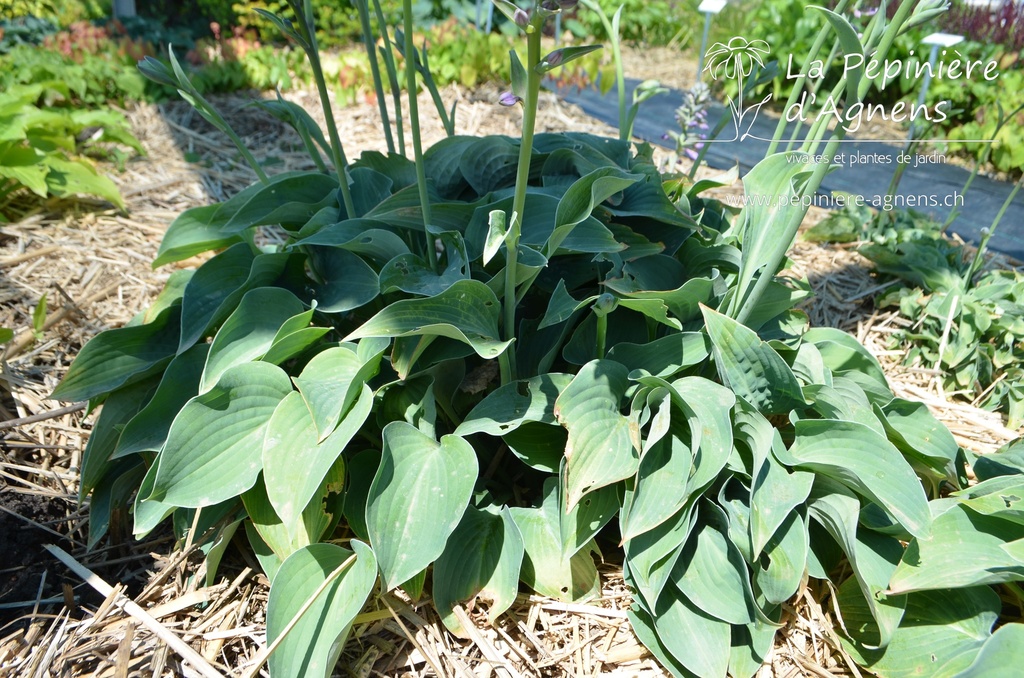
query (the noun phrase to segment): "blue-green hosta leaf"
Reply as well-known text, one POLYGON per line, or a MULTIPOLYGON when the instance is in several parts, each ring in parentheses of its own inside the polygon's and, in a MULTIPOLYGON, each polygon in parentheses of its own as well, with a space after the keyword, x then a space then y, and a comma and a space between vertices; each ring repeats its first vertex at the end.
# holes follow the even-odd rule
POLYGON ((377 220, 357 218, 327 225, 293 243, 293 247, 316 245, 344 249, 372 259, 382 266, 395 257, 409 253, 409 248, 399 235, 393 232, 388 224, 377 220))
MULTIPOLYGON (((590 493, 574 507, 569 509, 566 504, 566 495, 559 491, 558 498, 560 503, 558 511, 562 549, 565 556, 570 557, 589 545, 598 532, 618 514, 620 503, 620 492, 616 486, 608 486, 590 493)), ((564 469, 562 469, 562 477, 564 480, 564 469)), ((553 482, 552 478, 545 482, 553 482)))
POLYGON ((88 548, 92 549, 108 533, 111 516, 116 508, 127 508, 131 506, 131 501, 146 473, 147 469, 141 458, 137 456, 108 466, 104 471, 104 477, 92 491, 89 507, 88 548))
POLYGON ((902 549, 901 542, 866 529, 858 529, 860 502, 850 490, 834 481, 818 478, 809 503, 809 516, 817 521, 835 541, 846 555, 859 588, 860 598, 866 602, 875 625, 876 647, 883 647, 889 643, 902 618, 906 600, 906 596, 888 595, 888 584, 896 568, 902 549))
POLYGON ((500 306, 493 292, 484 284, 475 280, 466 280, 455 283, 442 293, 434 297, 418 299, 408 299, 394 302, 378 313, 347 337, 346 341, 364 337, 399 337, 429 335, 449 337, 470 345, 478 355, 486 359, 496 358, 511 342, 499 340, 498 325, 500 306))
POLYGON ((953 436, 945 426, 932 416, 927 407, 921 403, 916 403, 896 398, 883 407, 875 406, 875 412, 885 427, 885 431, 892 443, 912 461, 943 474, 942 478, 954 484, 958 483, 957 461, 960 449, 953 436))
MULTIPOLYGON (((257 181, 226 201, 221 203, 188 209, 180 214, 167 229, 153 264, 154 269, 170 262, 183 260, 204 252, 243 242, 240 233, 243 229, 225 228, 228 223, 237 212, 266 185, 257 181)), ((288 172, 270 178, 271 184, 287 180, 306 173, 288 172)))
POLYGON ((262 358, 271 347, 279 330, 288 320, 304 311, 303 303, 289 291, 279 287, 260 287, 246 292, 236 308, 220 328, 212 341, 200 385, 200 393, 208 392, 226 371, 232 367, 262 358))
POLYGON ((710 344, 705 334, 698 332, 673 333, 645 344, 627 343, 618 343, 609 350, 607 358, 623 364, 630 372, 638 369, 663 378, 668 378, 682 370, 702 362, 710 353, 710 344))
POLYGON ((197 270, 186 286, 182 301, 182 326, 178 352, 182 352, 209 334, 234 311, 245 292, 256 287, 270 286, 285 268, 290 255, 279 253, 254 255, 247 244, 238 244, 216 255, 197 270))
POLYGON ((697 512, 694 508, 696 501, 691 501, 666 522, 625 542, 625 561, 632 579, 642 599, 649 605, 654 604, 659 598, 682 551, 684 542, 688 539, 697 519, 697 512))
POLYGON ((503 440, 512 452, 525 464, 535 469, 548 473, 557 473, 564 458, 564 452, 567 441, 567 433, 562 427, 533 422, 527 422, 503 436, 503 440))
POLYGON ((346 412, 359 395, 364 384, 377 373, 384 348, 376 340, 367 340, 360 343, 368 345, 378 343, 376 350, 370 350, 365 360, 354 351, 344 346, 332 347, 319 353, 308 362, 299 376, 292 379, 311 413, 317 432, 317 442, 322 442, 337 426, 342 413, 346 412))
POLYGON ((338 178, 317 172, 305 172, 295 176, 289 176, 282 179, 259 185, 258 189, 233 213, 223 226, 223 230, 228 233, 238 233, 253 226, 279 223, 300 225, 304 223, 324 206, 323 202, 338 188, 338 178))
POLYGON ((750 526, 753 556, 757 558, 773 536, 797 507, 805 502, 810 492, 814 479, 814 473, 802 471, 789 471, 778 462, 773 454, 768 453, 753 479, 751 499, 751 522, 750 526))
POLYGON ((103 480, 112 467, 111 461, 124 426, 131 420, 150 399, 157 387, 157 378, 153 377, 118 389, 109 394, 104 403, 90 435, 84 451, 81 464, 79 495, 83 498, 103 480))
MULTIPOLYGON (((311 326, 285 333, 283 327, 274 339, 270 348, 260 360, 273 364, 279 365, 299 355, 314 345, 324 336, 332 330, 328 327, 315 327, 311 326)), ((307 315, 299 314, 296 318, 307 315)))
POLYGON ((763 550, 764 557, 759 559, 759 564, 755 566, 755 578, 758 589, 768 602, 780 604, 790 599, 798 589, 806 571, 809 546, 807 526, 802 516, 793 510, 785 519, 782 525, 768 540, 763 550))
POLYGON ((701 490, 716 478, 724 467, 733 448, 733 434, 730 413, 736 403, 736 397, 729 389, 707 379, 699 377, 685 377, 672 382, 672 388, 678 395, 683 408, 691 419, 692 446, 695 451, 694 470, 690 478, 689 491, 701 490))
POLYGON ((678 416, 671 422, 669 434, 644 450, 640 460, 634 489, 627 492, 627 498, 620 517, 622 537, 624 541, 650 530, 667 521, 683 507, 689 498, 687 485, 692 463, 692 452, 688 444, 689 434, 678 416))
POLYGON ((270 418, 263 444, 262 456, 268 497, 276 512, 286 526, 294 524, 303 510, 314 496, 337 459, 368 417, 373 400, 372 390, 364 384, 359 398, 338 426, 325 439, 320 440, 313 416, 299 392, 293 391, 281 401, 270 418))
POLYGON ((722 509, 709 502, 702 504, 702 516, 706 520, 689 539, 672 573, 672 580, 686 598, 694 605, 717 620, 740 625, 753 623, 756 617, 753 595, 750 583, 750 575, 741 553, 727 536, 727 519, 722 509))
POLYGON ((198 394, 200 380, 209 347, 209 344, 199 344, 175 357, 168 366, 151 400, 127 424, 121 434, 113 458, 120 457, 144 451, 158 451, 162 448, 174 417, 190 398, 198 394))
POLYGON ((460 161, 463 154, 468 147, 477 142, 477 137, 457 135, 448 137, 432 145, 423 155, 426 173, 441 195, 447 198, 456 198, 468 184, 460 168, 460 161))
POLYGON ((930 532, 931 517, 924 491, 912 468, 889 441, 863 425, 850 422, 823 420, 802 420, 795 424, 796 439, 789 450, 790 459, 779 457, 783 463, 819 473, 835 479, 885 508, 888 513, 913 535, 927 538, 930 532))
POLYGON ((575 312, 584 308, 596 299, 598 295, 592 295, 582 300, 578 301, 567 292, 564 280, 560 279, 551 295, 546 312, 539 325, 539 329, 559 324, 569 319, 575 312))
POLYGON ((154 268, 173 262, 183 260, 210 250, 222 248, 243 241, 239 234, 226 232, 223 228, 223 222, 215 219, 222 205, 214 204, 187 209, 175 218, 165 233, 153 264, 154 268))
POLYGON ((845 377, 838 376, 833 379, 833 386, 811 385, 804 387, 804 393, 812 407, 822 418, 856 422, 868 427, 878 434, 883 436, 887 434, 863 391, 855 382, 845 377))
POLYGON ((999 476, 1024 474, 1024 438, 1020 438, 1005 445, 995 452, 978 458, 973 463, 973 469, 980 482, 999 476))
POLYGON ((669 669, 673 676, 689 677, 692 673, 674 657, 661 641, 655 627, 655 622, 652 616, 644 606, 636 600, 627 613, 630 626, 637 638, 647 648, 663 667, 669 669))
POLYGON ((321 540, 332 523, 333 513, 341 511, 340 500, 328 508, 324 500, 328 493, 327 484, 333 482, 342 483, 345 470, 343 461, 339 460, 332 468, 329 476, 319 488, 319 494, 303 508, 297 512, 290 522, 285 522, 276 512, 267 493, 265 475, 261 474, 254 485, 242 494, 241 498, 246 511, 261 539, 273 552, 278 562, 282 562, 295 551, 321 540))
POLYGON ((496 136, 489 136, 478 139, 464 148, 460 158, 460 172, 478 196, 489 192, 513 184, 517 169, 520 150, 518 141, 514 141, 506 137, 496 136))
MULTIPOLYGON (((687 322, 700 316, 700 304, 709 304, 716 295, 716 284, 717 274, 710 278, 692 278, 674 290, 652 291, 643 289, 641 285, 631 280, 612 279, 605 282, 605 286, 629 299, 654 299, 661 300, 676 319, 681 322, 687 322)), ((641 259, 636 265, 642 265, 648 259, 641 259)))
POLYGON ((190 400, 176 416, 171 426, 165 446, 159 457, 159 464, 152 493, 146 498, 178 506, 193 507, 209 506, 238 495, 253 485, 262 467, 260 455, 267 424, 277 406, 291 390, 291 383, 283 370, 268 363, 254 362, 235 366, 226 372, 211 390, 190 400))
POLYGON ((708 333, 712 343, 716 366, 722 382, 737 394, 763 413, 773 413, 786 412, 803 405, 804 401, 800 385, 792 371, 779 354, 766 343, 761 341, 755 332, 726 316, 706 307, 701 306, 708 333))
MULTIPOLYGON (((528 189, 524 210, 528 217, 521 224, 520 246, 525 245, 527 251, 540 252, 552 237, 556 226, 556 219, 559 202, 557 197, 542 192, 538 189, 528 189)), ((588 216, 580 221, 557 245, 562 252, 586 253, 596 254, 623 250, 624 246, 615 239, 610 229, 598 219, 588 216)), ((466 229, 466 239, 472 256, 476 257, 482 255, 490 225, 490 213, 497 210, 510 214, 514 198, 510 196, 496 201, 488 202, 476 209, 466 229)), ((550 256, 545 254, 541 261, 550 256)))
POLYGON ((532 508, 511 507, 509 511, 523 538, 525 553, 521 574, 522 581, 542 595, 566 601, 582 601, 598 596, 600 589, 600 582, 592 553, 599 553, 596 543, 591 540, 575 553, 569 553, 563 546, 562 520, 560 512, 559 484, 552 478, 545 483, 543 503, 540 507, 532 508))
POLYGON ((391 260, 380 272, 380 288, 383 295, 399 291, 420 296, 434 296, 441 293, 457 281, 469 279, 460 263, 449 265, 443 272, 435 273, 432 267, 418 255, 406 254, 391 260))
POLYGON ((63 401, 84 401, 140 380, 163 369, 175 353, 180 324, 180 307, 174 306, 164 311, 150 324, 108 330, 96 336, 83 347, 60 383, 49 398, 63 401))
POLYGON ((486 433, 493 436, 502 436, 513 431, 529 421, 555 425, 555 403, 559 395, 573 379, 572 374, 550 373, 506 384, 491 392, 473 408, 456 430, 456 435, 467 436, 476 433, 486 433))
MULTIPOLYGON (((952 494, 960 498, 961 504, 983 515, 993 516, 1018 523, 1024 526, 1024 476, 1013 475, 993 478, 952 494)), ((1019 536, 1024 538, 1024 532, 1019 536)))
POLYGON ((687 669, 701 678, 720 678, 727 675, 731 640, 731 631, 729 623, 706 613, 673 585, 669 585, 658 602, 654 619, 654 626, 662 643, 668 652, 687 669))
POLYGON ((311 246, 309 249, 310 265, 321 282, 313 286, 312 295, 317 304, 317 310, 324 313, 341 313, 363 306, 376 298, 381 291, 378 276, 361 257, 345 249, 311 246))
POLYGON ((687 490, 692 494, 703 489, 716 478, 726 465, 733 449, 732 424, 729 413, 737 401, 736 396, 728 389, 702 377, 685 377, 670 383, 661 378, 647 376, 636 378, 639 383, 652 387, 661 387, 671 394, 674 403, 685 414, 690 427, 691 447, 694 452, 694 461, 687 490))
POLYGON ((974 662, 965 670, 958 674, 956 678, 996 678, 1006 675, 1007 667, 1024 666, 1024 624, 1018 623, 1009 623, 999 628, 985 643, 976 657, 974 662))
POLYGON ((470 603, 478 598, 487 601, 488 620, 493 625, 515 600, 518 593, 519 574, 525 552, 523 540, 508 509, 504 508, 499 512, 481 510, 469 506, 459 525, 448 540, 444 551, 435 564, 433 570, 433 595, 434 603, 445 625, 454 633, 461 636, 468 635, 452 611, 455 605, 470 603))
MULTIPOLYGON (((847 581, 839 590, 839 600, 845 628, 853 640, 841 638, 844 646, 857 662, 883 678, 912 678, 918 676, 949 678, 968 668, 986 642, 991 639, 991 628, 998 618, 1001 606, 999 598, 991 588, 982 586, 921 592, 909 594, 903 619, 885 650, 872 650, 864 647, 864 640, 870 641, 874 637, 873 620, 855 583, 847 581)), ((994 676, 1004 676, 1009 664, 1003 664, 994 676)))
POLYGON ((158 501, 145 499, 151 494, 158 467, 159 456, 148 468, 135 497, 132 513, 133 517, 133 535, 140 540, 147 535, 176 510, 175 506, 158 501))
POLYGON ((814 166, 809 162, 806 154, 787 152, 766 157, 744 176, 742 181, 745 194, 749 196, 774 196, 770 201, 755 200, 745 206, 739 231, 743 254, 734 300, 737 311, 741 304, 746 302, 758 275, 774 276, 777 271, 763 270, 767 262, 783 255, 793 244, 779 236, 793 215, 805 209, 795 199, 798 194, 798 185, 809 176, 814 166))
POLYGON ((165 310, 182 302, 184 291, 194 274, 195 269, 181 269, 171 273, 164 287, 153 302, 143 313, 138 315, 130 321, 130 325, 151 323, 165 310))
POLYGON ((632 425, 629 418, 619 413, 620 404, 628 386, 627 370, 622 365, 608 360, 596 360, 586 364, 557 398, 554 411, 557 419, 567 430, 569 435, 566 450, 567 506, 571 509, 589 492, 629 477, 636 473, 639 461, 637 452, 634 448, 632 425))
POLYGON ((373 589, 377 576, 377 567, 373 551, 361 542, 353 540, 349 543, 353 551, 331 544, 313 544, 294 553, 283 563, 273 581, 267 608, 267 643, 274 643, 317 590, 327 584, 269 657, 269 669, 276 678, 326 678, 332 674, 352 624, 373 589))
POLYGON ((792 365, 793 372, 802 383, 806 392, 807 387, 811 385, 821 385, 831 387, 833 383, 832 375, 825 365, 820 352, 815 345, 807 342, 802 342, 799 346, 792 365))
POLYGON ((818 349, 826 366, 835 374, 840 374, 855 380, 868 395, 872 403, 880 399, 882 405, 892 399, 892 395, 883 371, 876 358, 849 333, 833 328, 816 327, 809 330, 803 335, 803 340, 814 344, 818 349))
POLYGON ((384 446, 382 459, 370 489, 366 511, 367 528, 378 559, 385 584, 388 589, 398 586, 424 569, 441 555, 448 538, 458 525, 469 502, 477 474, 477 459, 473 448, 463 439, 454 435, 443 436, 439 443, 405 422, 393 422, 383 429, 384 446))
POLYGON ((777 623, 780 617, 781 608, 776 608, 777 611, 768 613, 768 618, 777 624, 771 624, 762 621, 741 627, 732 626, 731 650, 729 660, 729 675, 735 678, 753 678, 759 671, 772 650, 778 628, 777 623))
POLYGON ((543 250, 546 257, 552 257, 576 226, 588 218, 599 204, 642 179, 643 175, 628 173, 613 167, 602 167, 577 180, 568 188, 559 201, 555 217, 555 226, 543 250))
MULTIPOLYGON (((1019 523, 977 513, 963 506, 953 505, 934 517, 932 536, 928 539, 915 539, 910 542, 902 559, 891 579, 889 587, 895 593, 937 589, 955 588, 1024 580, 1024 564, 1016 559, 1003 546, 1023 537, 1024 531, 1019 523)), ((942 511, 943 505, 933 502, 935 511, 942 511)))

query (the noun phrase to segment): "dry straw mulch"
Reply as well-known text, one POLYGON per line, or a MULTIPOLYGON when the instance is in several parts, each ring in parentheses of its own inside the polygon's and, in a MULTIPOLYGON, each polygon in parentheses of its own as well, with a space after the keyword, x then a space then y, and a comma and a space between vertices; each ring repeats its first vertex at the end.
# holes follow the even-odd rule
MULTIPOLYGON (((0 227, 0 326, 18 329, 17 338, 6 347, 0 375, 0 539, 7 540, 0 551, 0 676, 130 676, 265 675, 265 617, 268 583, 243 543, 225 559, 214 585, 206 588, 200 535, 177 547, 168 528, 140 543, 130 540, 130 517, 116 514, 108 537, 94 550, 86 551, 88 510, 77 502, 77 479, 82 454, 94 416, 46 398, 84 343, 101 330, 122 325, 152 300, 171 272, 149 268, 166 225, 185 208, 227 198, 254 179, 228 142, 183 104, 139 107, 128 113, 148 153, 114 176, 129 204, 127 215, 87 201, 26 204, 17 222, 0 227), (38 338, 31 330, 31 313, 45 293, 49 308, 44 330, 38 338)), ((495 628, 469 623, 473 638, 457 639, 446 631, 429 603, 387 595, 357 619, 341 663, 342 675, 369 676, 659 676, 666 675, 632 633, 626 616, 629 600, 618 563, 602 564, 602 598, 582 606, 523 594, 495 628)), ((797 245, 792 272, 809 278, 818 295, 808 307, 813 322, 851 329, 883 361, 898 394, 925 400, 964 445, 978 452, 989 452, 1013 437, 997 416, 942 396, 928 372, 903 369, 885 339, 900 319, 871 310, 870 297, 876 282, 853 249, 797 245)), ((830 591, 824 584, 804 587, 784 610, 782 633, 761 672, 762 676, 858 675, 839 645, 830 591)), ((217 99, 223 111, 261 159, 271 159, 280 170, 308 167, 297 136, 251 107, 244 95, 217 99)), ((498 92, 447 90, 445 101, 458 100, 460 134, 517 134, 519 113, 493 105, 498 92)), ((384 150, 375 106, 363 104, 344 109, 338 121, 350 158, 365 150, 384 150)), ((615 133, 546 95, 539 122, 545 131, 571 130, 615 133)), ((425 146, 441 138, 443 131, 432 115, 425 114, 425 146)), ((298 92, 289 96, 319 117, 313 93, 298 92)), ((462 611, 472 620, 480 618, 480 609, 462 611)), ((426 97, 420 110, 434 110, 426 97)))

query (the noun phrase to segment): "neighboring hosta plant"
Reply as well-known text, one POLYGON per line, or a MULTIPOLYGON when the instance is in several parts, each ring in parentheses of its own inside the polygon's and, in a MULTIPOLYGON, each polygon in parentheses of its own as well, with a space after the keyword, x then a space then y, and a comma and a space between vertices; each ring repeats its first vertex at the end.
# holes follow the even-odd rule
MULTIPOLYGON (((894 398, 877 363, 852 337, 833 329, 810 329, 794 306, 808 294, 804 283, 777 277, 803 214, 799 197, 816 190, 827 169, 800 152, 770 156, 744 177, 746 192, 776 196, 731 225, 718 205, 698 197, 699 185, 676 203, 668 198, 647 148, 584 134, 533 134, 541 74, 587 51, 571 47, 542 57, 540 29, 560 8, 549 0, 529 9, 499 4, 527 37, 526 62, 512 54, 512 90, 503 100, 524 105, 522 138, 450 136, 423 153, 412 108, 414 159, 371 152, 348 164, 328 109, 328 142, 298 109, 280 101, 278 111, 328 152, 337 171, 290 172, 266 178, 223 203, 187 210, 170 225, 155 263, 160 266, 216 250, 200 268, 175 272, 155 304, 126 327, 104 332, 84 347, 53 397, 103 405, 82 460, 81 495, 91 495, 90 544, 98 543, 118 507, 132 506, 135 535, 145 535, 170 516, 178 532, 207 537, 209 577, 240 526, 272 583, 266 629, 273 676, 329 676, 357 613, 398 587, 418 599, 426 589, 448 629, 465 636, 466 607, 482 611, 497 625, 523 585, 545 596, 583 602, 601 593, 595 558, 620 547, 633 597, 629 620, 641 640, 677 676, 752 676, 770 648, 786 602, 810 576, 834 582, 852 656, 882 673, 952 673, 973 663, 997 666, 1019 647, 1019 624, 991 635, 1001 602, 990 586, 1023 578, 1020 457, 1011 450, 986 483, 965 491, 964 453, 924 406, 894 398), (258 229, 280 228, 285 244, 256 247, 258 229)), ((299 6, 289 35, 316 56, 312 17, 299 6)), ((205 116, 223 124, 178 71, 155 73, 191 96, 205 116)), ((845 39, 853 33, 836 15, 833 21, 845 39)))

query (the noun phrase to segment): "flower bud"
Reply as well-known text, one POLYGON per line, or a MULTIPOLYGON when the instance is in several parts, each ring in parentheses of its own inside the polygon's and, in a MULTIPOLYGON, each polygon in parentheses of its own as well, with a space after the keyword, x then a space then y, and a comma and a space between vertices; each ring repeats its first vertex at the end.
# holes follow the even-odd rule
POLYGON ((507 91, 502 93, 499 97, 498 103, 503 106, 511 106, 522 102, 522 98, 516 95, 511 91, 507 91))
POLYGON ((605 316, 614 311, 618 304, 618 300, 612 293, 602 293, 595 301, 592 307, 593 311, 600 317, 605 316))
POLYGON ((513 20, 519 27, 524 28, 529 24, 530 20, 529 13, 524 10, 520 8, 517 8, 514 13, 513 20))
POLYGON ((558 5, 561 10, 569 10, 573 8, 578 4, 578 0, 556 0, 558 5))

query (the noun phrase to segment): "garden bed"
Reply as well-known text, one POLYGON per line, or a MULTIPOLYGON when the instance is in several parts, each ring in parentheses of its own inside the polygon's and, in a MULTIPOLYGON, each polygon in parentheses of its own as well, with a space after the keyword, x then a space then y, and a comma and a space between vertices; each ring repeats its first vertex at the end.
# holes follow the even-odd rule
MULTIPOLYGON (((0 560, 0 671, 18 675, 190 675, 194 674, 135 611, 124 609, 122 589, 162 628, 185 640, 214 671, 240 676, 252 667, 264 642, 268 583, 246 548, 229 551, 214 587, 203 588, 202 555, 195 544, 174 551, 169 527, 142 543, 131 541, 129 523, 111 524, 111 535, 90 553, 85 550, 87 513, 77 506, 77 470, 92 420, 81 408, 45 400, 85 342, 101 330, 122 325, 154 298, 171 271, 149 267, 167 223, 184 209, 229 197, 254 179, 231 145, 184 104, 138 107, 130 113, 135 131, 150 155, 129 163, 124 174, 112 173, 130 207, 127 215, 103 209, 99 203, 66 201, 26 208, 20 221, 0 228, 0 325, 20 331, 4 359, 0 433, 0 544, 17 546, 18 558, 0 560), (54 543, 116 589, 101 596, 43 549, 54 543), (40 338, 32 335, 31 311, 45 292, 49 301, 48 320, 40 338)), ((382 609, 366 611, 356 620, 342 662, 357 676, 491 675, 490 664, 504 662, 499 676, 664 675, 630 630, 625 611, 629 599, 618 562, 602 565, 602 598, 589 605, 572 605, 522 594, 496 628, 478 629, 467 642, 446 632, 429 602, 385 597, 382 609)), ((853 247, 798 244, 792 253, 794 275, 808 277, 817 294, 806 308, 814 326, 831 326, 852 331, 881 361, 896 395, 923 400, 963 445, 978 453, 991 452, 1015 436, 995 414, 944 398, 932 373, 900 367, 900 354, 886 350, 886 339, 899 316, 871 308, 877 282, 853 247)), ((762 672, 766 675, 848 675, 858 671, 845 657, 835 633, 829 589, 804 587, 783 611, 785 628, 762 672)), ((247 97, 233 96, 217 100, 234 127, 274 170, 309 169, 297 135, 245 105, 247 97)), ((465 134, 518 134, 519 113, 494 105, 498 90, 446 90, 446 102, 458 98, 458 129, 465 134)), ((384 148, 375 106, 360 103, 339 115, 340 134, 351 154, 384 148)), ((614 136, 614 132, 547 95, 541 100, 540 131, 574 130, 614 136)), ((424 144, 428 146, 445 134, 435 117, 424 115, 424 144)), ((315 94, 299 91, 288 96, 313 113, 315 94)), ((819 220, 822 212, 812 210, 807 221, 819 220)), ((425 97, 422 110, 433 110, 425 97)))

